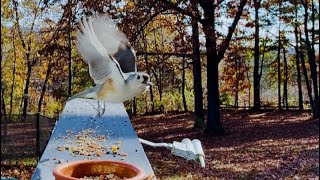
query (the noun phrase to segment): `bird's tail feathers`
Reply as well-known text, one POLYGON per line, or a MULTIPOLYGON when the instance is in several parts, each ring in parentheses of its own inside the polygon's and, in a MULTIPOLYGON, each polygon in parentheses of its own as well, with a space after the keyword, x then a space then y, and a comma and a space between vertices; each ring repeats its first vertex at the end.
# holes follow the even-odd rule
POLYGON ((97 92, 99 91, 96 91, 98 87, 99 86, 96 86, 91 88, 78 93, 68 99, 67 101, 69 101, 76 98, 82 98, 91 99, 95 99, 97 95, 97 92))

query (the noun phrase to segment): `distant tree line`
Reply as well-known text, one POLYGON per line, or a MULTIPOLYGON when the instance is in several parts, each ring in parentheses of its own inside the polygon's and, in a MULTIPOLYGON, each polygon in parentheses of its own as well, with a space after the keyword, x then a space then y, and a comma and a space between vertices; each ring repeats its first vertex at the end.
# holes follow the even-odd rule
POLYGON ((155 85, 148 92, 125 103, 126 107, 134 113, 146 113, 163 112, 176 110, 183 111, 194 110, 194 127, 202 129, 209 134, 218 134, 224 132, 220 111, 222 105, 245 106, 257 112, 266 105, 274 105, 281 111, 295 105, 300 111, 309 107, 314 117, 319 117, 319 94, 320 90, 319 61, 319 3, 313 0, 301 0, 297 1, 287 0, 234 0, 172 1, 168 0, 116 1, 104 0, 100 1, 78 0, 57 1, 43 0, 36 1, 32 0, 21 1, 13 0, 3 0, 1 6, 1 113, 9 115, 18 113, 24 116, 30 113, 53 115, 62 110, 63 103, 69 96, 94 84, 88 74, 87 67, 75 47, 75 30, 80 17, 102 13, 108 13, 117 22, 118 26, 127 36, 137 52, 138 69, 149 73, 155 85))

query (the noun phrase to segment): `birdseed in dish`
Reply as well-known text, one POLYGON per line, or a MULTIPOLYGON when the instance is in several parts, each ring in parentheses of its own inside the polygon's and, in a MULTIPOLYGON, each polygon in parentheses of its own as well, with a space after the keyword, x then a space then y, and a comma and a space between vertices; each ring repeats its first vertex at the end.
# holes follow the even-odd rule
POLYGON ((114 174, 103 174, 105 175, 95 176, 85 176, 79 179, 84 180, 124 180, 129 178, 123 177, 123 178, 118 176, 114 174))

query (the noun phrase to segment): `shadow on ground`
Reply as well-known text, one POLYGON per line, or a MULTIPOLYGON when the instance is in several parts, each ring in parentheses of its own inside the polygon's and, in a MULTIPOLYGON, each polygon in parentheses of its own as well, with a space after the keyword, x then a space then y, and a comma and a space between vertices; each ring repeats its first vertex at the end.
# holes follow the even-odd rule
POLYGON ((270 178, 274 179, 283 178, 318 178, 319 168, 319 120, 311 118, 307 111, 300 113, 296 111, 291 111, 281 112, 269 110, 256 113, 252 113, 247 111, 222 111, 223 123, 226 130, 226 134, 221 136, 215 136, 211 137, 203 135, 201 131, 193 129, 193 113, 173 113, 148 116, 139 116, 130 118, 139 137, 156 142, 164 142, 171 143, 174 141, 180 141, 186 137, 192 139, 200 139, 205 149, 207 167, 202 170, 197 162, 187 161, 181 158, 172 156, 169 150, 152 148, 144 146, 156 174, 158 178, 163 179, 167 177, 172 178, 173 175, 189 179, 211 179, 215 177, 222 178, 242 179, 261 178, 270 178))

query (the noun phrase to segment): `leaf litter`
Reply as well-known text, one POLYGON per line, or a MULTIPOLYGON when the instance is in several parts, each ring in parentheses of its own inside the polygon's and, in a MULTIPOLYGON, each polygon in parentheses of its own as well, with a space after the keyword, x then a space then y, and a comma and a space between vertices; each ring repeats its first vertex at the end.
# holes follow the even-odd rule
POLYGON ((258 112, 221 110, 223 125, 226 131, 225 135, 215 136, 208 136, 202 133, 202 130, 193 130, 193 113, 174 112, 165 114, 137 116, 131 116, 133 125, 139 137, 150 141, 171 143, 174 141, 180 141, 184 138, 199 139, 202 143, 206 157, 205 160, 206 164, 206 168, 201 168, 198 162, 192 161, 188 161, 182 158, 172 155, 169 150, 144 146, 145 151, 153 167, 155 174, 158 179, 242 179, 319 179, 319 120, 312 118, 308 111, 300 113, 297 111, 283 111, 265 110, 258 112))
MULTIPOLYGON (((222 113, 223 124, 227 134, 220 136, 207 136, 202 134, 201 131, 192 129, 193 125, 193 114, 176 112, 165 114, 148 115, 131 117, 132 123, 139 137, 148 140, 156 142, 167 142, 180 141, 186 137, 192 139, 200 139, 204 148, 206 156, 206 168, 201 168, 197 162, 191 161, 187 161, 181 158, 171 155, 169 150, 148 147, 144 146, 145 151, 152 166, 157 179, 201 179, 205 180, 218 179, 319 179, 319 119, 312 119, 308 111, 301 113, 294 111, 284 111, 280 112, 271 110, 258 113, 243 111, 230 111, 224 110, 222 113)), ((5 162, 1 161, 1 176, 8 177, 14 177, 20 179, 30 179, 35 169, 35 165, 25 165, 23 161, 15 162, 5 162)), ((102 137, 97 138, 98 142, 103 141, 102 137)), ((112 152, 112 145, 108 149, 112 152)), ((104 136, 106 141, 108 136, 104 136)))

